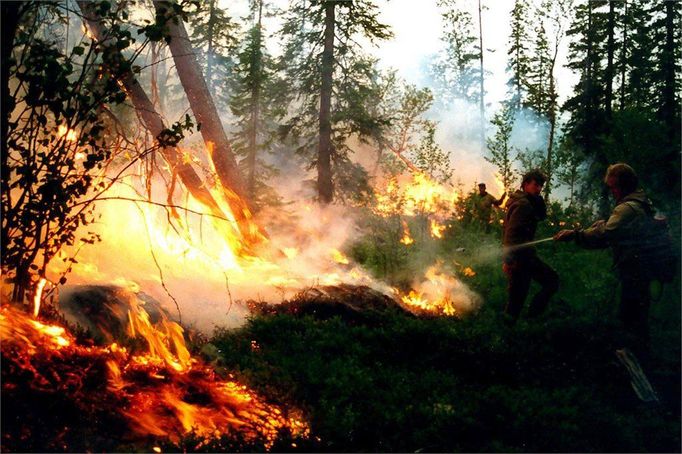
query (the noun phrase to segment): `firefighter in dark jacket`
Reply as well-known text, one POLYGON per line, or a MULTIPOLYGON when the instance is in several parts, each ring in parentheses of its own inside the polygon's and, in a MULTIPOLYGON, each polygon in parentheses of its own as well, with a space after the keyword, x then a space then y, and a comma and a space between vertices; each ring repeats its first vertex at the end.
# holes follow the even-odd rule
POLYGON ((521 188, 510 195, 506 205, 506 211, 503 234, 504 256, 503 269, 508 279, 508 300, 505 311, 509 318, 509 323, 515 323, 521 312, 530 288, 531 281, 535 280, 541 285, 541 289, 533 298, 528 310, 528 317, 535 317, 541 314, 546 308, 551 297, 557 292, 559 285, 559 279, 556 272, 539 258, 534 247, 521 245, 534 240, 538 222, 546 218, 546 204, 540 193, 546 180, 542 172, 534 170, 524 175, 521 188))
POLYGON ((574 241, 580 246, 586 248, 612 248, 614 266, 617 270, 621 284, 620 318, 626 330, 635 336, 638 342, 649 343, 648 314, 651 299, 650 288, 651 281, 650 272, 646 268, 639 253, 641 247, 646 240, 647 219, 652 216, 654 211, 653 204, 642 190, 638 190, 638 178, 634 170, 627 164, 617 163, 608 167, 604 180, 616 201, 616 205, 608 220, 601 220, 584 230, 562 230, 553 237, 558 241, 574 241))

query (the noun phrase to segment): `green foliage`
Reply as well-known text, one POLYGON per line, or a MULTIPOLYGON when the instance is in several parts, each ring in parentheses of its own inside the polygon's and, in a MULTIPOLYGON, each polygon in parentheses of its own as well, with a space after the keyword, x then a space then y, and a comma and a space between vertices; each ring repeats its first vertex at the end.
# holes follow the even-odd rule
POLYGON ((481 74, 480 66, 477 64, 482 50, 478 47, 478 39, 475 32, 471 14, 464 10, 453 0, 441 0, 437 3, 441 9, 444 26, 441 39, 445 43, 445 48, 437 58, 432 67, 432 71, 437 87, 438 99, 446 106, 454 99, 464 99, 474 103, 478 101, 482 95, 480 92, 479 81, 481 74))
POLYGON ((281 102, 281 92, 285 91, 282 81, 276 76, 275 63, 265 48, 265 38, 262 23, 262 3, 258 11, 254 13, 254 22, 241 46, 232 75, 233 94, 230 99, 230 109, 235 117, 236 130, 233 137, 233 145, 235 153, 242 158, 240 164, 246 178, 249 195, 253 204, 258 207, 279 202, 275 192, 267 183, 278 172, 275 167, 268 164, 262 153, 282 152, 276 149, 277 118, 281 117, 285 108, 281 102))
POLYGON ((526 79, 529 72, 530 58, 529 52, 531 44, 528 41, 528 32, 530 28, 529 19, 529 10, 530 6, 526 0, 515 0, 513 8, 511 12, 511 31, 509 42, 507 70, 512 74, 507 83, 510 97, 509 103, 514 110, 518 111, 523 107, 528 106, 526 87, 529 85, 526 79))
MULTIPOLYGON (((2 157, 2 216, 3 273, 14 285, 14 299, 19 300, 38 275, 44 277, 47 265, 63 246, 72 245, 80 241, 93 242, 99 238, 93 234, 83 235, 81 228, 95 221, 92 204, 85 198, 91 191, 100 192, 108 186, 99 177, 112 155, 107 134, 107 124, 99 114, 101 104, 120 104, 125 98, 115 80, 118 71, 127 71, 131 66, 131 61, 112 61, 113 77, 103 73, 97 60, 110 54, 104 45, 85 39, 64 53, 58 45, 41 36, 43 29, 34 26, 36 21, 46 21, 46 27, 65 13, 57 6, 49 4, 34 4, 25 14, 14 39, 13 58, 8 62, 11 79, 16 83, 9 105, 15 107, 9 125, 6 153, 2 157)), ((112 39, 118 39, 119 49, 124 49, 133 42, 129 31, 118 27, 112 29, 112 39)), ((98 7, 105 12, 107 21, 117 23, 121 17, 103 3, 98 7)))
MULTIPOLYGON (((287 87, 286 100, 289 109, 282 113, 280 133, 282 137, 288 139, 310 170, 317 165, 320 134, 320 100, 322 95, 322 80, 320 76, 324 44, 325 16, 326 6, 331 3, 335 13, 331 94, 331 112, 332 174, 337 197, 345 195, 337 193, 344 187, 340 169, 350 163, 348 139, 353 135, 363 140, 375 133, 387 121, 372 114, 371 106, 377 105, 379 96, 378 76, 375 60, 364 54, 357 41, 360 36, 373 42, 391 37, 390 28, 378 21, 378 8, 373 2, 366 0, 350 2, 298 1, 292 2, 283 17, 283 24, 279 35, 283 41, 283 51, 278 64, 287 87)), ((357 173, 357 169, 344 169, 344 173, 357 173)))
POLYGON ((432 122, 428 122, 425 126, 424 134, 421 142, 415 154, 415 163, 419 169, 427 174, 437 182, 444 183, 451 179, 452 175, 452 171, 450 167, 450 155, 446 152, 437 144, 435 139, 436 125, 432 122))
POLYGON ((514 114, 511 106, 507 105, 494 115, 491 123, 496 129, 495 135, 491 138, 487 138, 487 148, 489 155, 484 157, 487 161, 496 166, 498 174, 507 192, 512 188, 514 182, 513 167, 513 147, 510 142, 512 130, 514 122, 514 114))
POLYGON ((239 26, 229 15, 227 11, 218 5, 218 0, 211 0, 207 2, 195 2, 196 9, 187 14, 188 22, 192 31, 191 38, 193 47, 198 50, 196 54, 198 62, 202 67, 207 84, 214 96, 214 100, 219 108, 225 107, 231 90, 227 81, 235 63, 232 56, 236 51, 238 44, 238 38, 239 26))
MULTIPOLYGON (((477 275, 460 279, 481 294, 486 302, 479 310, 460 319, 447 318, 419 319, 397 311, 363 321, 283 315, 251 318, 241 330, 217 330, 211 341, 219 350, 225 367, 273 399, 290 402, 304 409, 319 444, 317 451, 390 452, 434 451, 439 452, 663 451, 679 447, 680 353, 679 279, 664 291, 661 300, 652 307, 653 358, 645 364, 646 373, 662 399, 664 410, 645 409, 638 403, 625 371, 615 359, 614 352, 621 344, 624 335, 617 321, 616 280, 607 251, 584 251, 572 245, 547 243, 538 246, 538 254, 557 270, 561 278, 561 290, 542 319, 521 321, 513 329, 506 326, 499 315, 506 300, 506 278, 502 275, 499 230, 486 234, 476 227, 453 219, 444 239, 433 248, 418 239, 413 249, 398 243, 401 232, 399 218, 377 218, 366 236, 352 246, 349 255, 387 281, 399 285, 423 270, 428 259, 418 256, 428 249, 430 261, 438 258, 472 267, 477 275)), ((568 216, 557 203, 550 205, 548 221, 540 225, 537 238, 547 237, 561 228, 583 225, 593 219, 568 216)), ((419 231, 416 218, 409 222, 412 232, 419 231)))

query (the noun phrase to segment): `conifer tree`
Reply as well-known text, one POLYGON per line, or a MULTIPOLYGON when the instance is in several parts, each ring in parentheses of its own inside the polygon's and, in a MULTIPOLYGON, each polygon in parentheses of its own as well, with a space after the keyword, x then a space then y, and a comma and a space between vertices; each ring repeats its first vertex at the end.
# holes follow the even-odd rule
POLYGON ((480 57, 480 50, 476 43, 477 39, 475 34, 473 20, 470 13, 460 8, 455 0, 439 0, 438 5, 443 9, 442 18, 444 25, 442 37, 445 47, 437 59, 432 69, 438 92, 438 97, 443 99, 443 103, 448 103, 457 98, 467 100, 472 103, 478 103, 481 95, 480 90, 480 67, 476 64, 480 57))
POLYGON ((289 109, 285 118, 282 132, 296 141, 298 153, 306 157, 317 170, 317 191, 320 202, 328 203, 343 190, 343 184, 361 184, 366 178, 357 166, 353 165, 348 158, 347 138, 352 135, 368 138, 381 123, 369 114, 370 100, 377 94, 377 74, 374 60, 364 55, 357 39, 360 35, 373 42, 391 37, 388 27, 378 21, 378 9, 370 0, 360 0, 351 2, 336 0, 295 0, 285 15, 281 35, 285 46, 280 61, 291 93, 289 109), (338 183, 335 191, 334 180, 338 183))
POLYGON ((275 65, 265 46, 263 24, 263 0, 255 0, 251 6, 251 16, 253 24, 246 37, 237 56, 237 60, 233 70, 232 79, 233 91, 230 101, 230 108, 235 117, 236 130, 233 144, 235 153, 242 158, 240 165, 245 176, 248 194, 257 206, 262 205, 264 196, 271 191, 265 182, 274 174, 274 168, 267 165, 260 155, 264 151, 269 151, 276 128, 275 120, 280 108, 276 93, 278 89, 275 65))
POLYGON ((529 70, 530 58, 529 54, 530 50, 530 43, 528 42, 529 28, 528 20, 529 6, 527 0, 515 0, 514 7, 511 12, 511 33, 509 38, 508 59, 507 69, 511 74, 507 83, 508 87, 509 99, 508 103, 515 112, 529 105, 527 89, 529 84, 527 80, 529 70))
MULTIPOLYGON (((198 50, 197 59, 203 71, 208 87, 214 95, 229 92, 229 87, 226 83, 234 63, 233 56, 237 50, 238 41, 239 25, 229 16, 227 11, 219 6, 218 0, 209 0, 196 3, 197 10, 188 15, 191 31, 191 39, 193 47, 198 50)), ((224 107, 228 99, 226 96, 214 96, 220 107, 224 107)))

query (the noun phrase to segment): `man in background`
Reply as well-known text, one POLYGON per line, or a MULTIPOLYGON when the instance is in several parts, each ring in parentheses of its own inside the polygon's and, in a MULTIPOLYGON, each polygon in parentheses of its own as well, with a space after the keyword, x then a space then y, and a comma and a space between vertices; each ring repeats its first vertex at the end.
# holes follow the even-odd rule
POLYGON ((506 193, 503 193, 501 197, 497 199, 486 191, 486 183, 479 183, 478 186, 479 193, 473 196, 474 202, 475 216, 484 227, 487 234, 490 232, 490 226, 492 211, 492 207, 494 206, 499 208, 505 197, 506 193))
POLYGON ((531 301, 528 312, 528 317, 535 317, 541 314, 546 308, 551 297, 558 291, 559 283, 558 273, 538 257, 535 247, 525 245, 534 240, 538 222, 546 219, 546 203, 540 194, 546 179, 543 173, 538 170, 532 170, 524 175, 520 189, 511 194, 507 202, 503 233, 504 259, 503 268, 508 280, 508 299, 505 311, 509 318, 508 323, 513 324, 518 320, 530 288, 531 281, 534 280, 540 284, 541 288, 531 301))

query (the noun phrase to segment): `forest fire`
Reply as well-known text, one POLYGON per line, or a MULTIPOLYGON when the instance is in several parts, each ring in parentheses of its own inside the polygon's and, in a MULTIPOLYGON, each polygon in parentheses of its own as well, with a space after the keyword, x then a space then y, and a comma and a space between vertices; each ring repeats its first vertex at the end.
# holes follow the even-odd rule
MULTIPOLYGON (((424 281, 413 284, 413 288, 406 294, 397 289, 393 291, 407 307, 412 310, 448 316, 457 316, 464 312, 474 309, 480 304, 480 297, 469 289, 459 280, 444 271, 441 262, 428 268, 426 272, 424 281)), ((466 268, 464 274, 470 276, 466 270, 473 272, 470 268, 466 268)))
POLYGON ((375 212, 382 216, 389 216, 393 214, 400 214, 408 216, 413 216, 421 214, 431 214, 449 216, 454 203, 460 196, 457 190, 438 183, 422 172, 390 178, 383 187, 377 190, 377 200, 375 212))
MULTIPOLYGON (((197 359, 191 358, 185 346, 180 325, 164 320, 160 326, 150 324, 148 315, 142 307, 133 305, 128 312, 130 334, 144 337, 149 348, 147 352, 133 352, 115 343, 105 347, 83 346, 61 326, 43 323, 12 307, 6 305, 0 309, 0 334, 3 340, 3 397, 13 399, 13 393, 27 386, 40 394, 67 393, 74 406, 86 412, 92 402, 100 402, 98 411, 112 411, 128 429, 119 435, 124 439, 135 438, 152 442, 153 438, 178 443, 190 433, 199 440, 196 448, 222 436, 239 434, 245 441, 260 439, 267 448, 272 445, 283 430, 297 436, 305 436, 308 432, 307 426, 300 417, 270 404, 231 377, 227 380, 217 377, 212 368, 197 359), (97 377, 105 374, 106 380, 99 382, 97 377)), ((3 445, 18 434, 11 432, 3 434, 3 445)))

